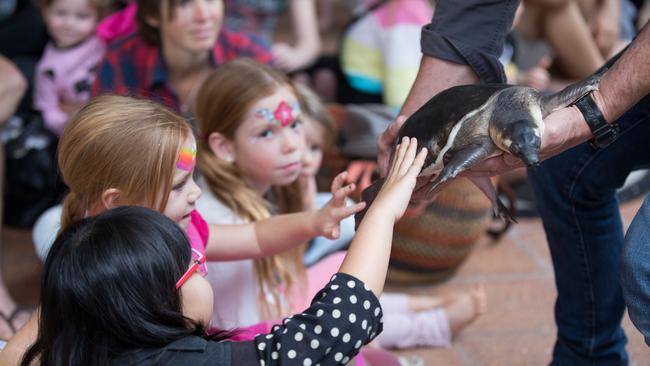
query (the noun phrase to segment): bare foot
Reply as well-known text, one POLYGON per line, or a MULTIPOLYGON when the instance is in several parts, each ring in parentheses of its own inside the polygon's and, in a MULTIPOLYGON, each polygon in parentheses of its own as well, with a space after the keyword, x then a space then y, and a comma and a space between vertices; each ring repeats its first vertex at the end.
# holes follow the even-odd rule
POLYGON ((452 337, 456 336, 462 329, 476 320, 481 315, 487 311, 487 296, 483 285, 475 285, 473 288, 457 295, 444 306, 448 319, 450 327, 452 333, 452 337))
POLYGON ((12 337, 14 333, 24 325, 30 319, 30 312, 28 311, 21 310, 13 300, 5 287, 2 283, 0 278, 0 340, 7 340, 12 337))

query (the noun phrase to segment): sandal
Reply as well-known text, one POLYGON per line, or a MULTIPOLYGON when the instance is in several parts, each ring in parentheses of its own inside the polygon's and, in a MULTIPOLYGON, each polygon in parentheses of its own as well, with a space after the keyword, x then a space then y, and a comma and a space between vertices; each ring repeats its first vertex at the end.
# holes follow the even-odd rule
MULTIPOLYGON (((18 316, 23 313, 30 315, 29 311, 16 306, 9 316, 0 311, 0 320, 5 322, 11 332, 10 336, 6 340, 10 339, 24 324, 17 328, 14 324, 15 321, 18 316)), ((28 319, 29 321, 29 316, 28 319)))

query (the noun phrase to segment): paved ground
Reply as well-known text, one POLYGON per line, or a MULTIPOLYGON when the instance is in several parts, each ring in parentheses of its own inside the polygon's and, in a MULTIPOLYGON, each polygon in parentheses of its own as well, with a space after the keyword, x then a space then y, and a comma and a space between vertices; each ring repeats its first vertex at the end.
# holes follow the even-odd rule
MULTIPOLYGON (((556 293, 550 255, 540 221, 536 219, 524 219, 514 226, 496 246, 485 242, 479 245, 454 278, 450 282, 435 288, 428 287, 410 288, 410 292, 442 292, 480 282, 485 284, 488 294, 488 312, 458 336, 451 349, 420 349, 399 353, 406 354, 416 354, 425 358, 425 365, 468 366, 547 365, 550 360, 556 329, 553 317, 553 309, 556 293)), ((641 366, 650 365, 650 349, 646 347, 642 336, 625 316, 624 325, 629 341, 630 365, 641 366)), ((626 227, 642 202, 638 200, 622 206, 626 227)))

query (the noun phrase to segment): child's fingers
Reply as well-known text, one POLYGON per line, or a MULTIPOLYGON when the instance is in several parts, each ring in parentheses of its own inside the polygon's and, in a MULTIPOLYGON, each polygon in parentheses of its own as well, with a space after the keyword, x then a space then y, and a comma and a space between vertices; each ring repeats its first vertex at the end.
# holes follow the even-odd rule
MULTIPOLYGON (((345 198, 349 196, 356 188, 356 184, 353 183, 341 188, 339 188, 335 191, 332 191, 333 196, 332 200, 332 204, 336 207, 343 206, 345 206, 345 198)), ((331 187, 334 188, 334 185, 331 187)))
POLYGON ((427 150, 426 148, 422 148, 416 157, 412 164, 408 169, 407 174, 411 176, 417 177, 417 176, 420 172, 426 159, 427 155, 427 150))
POLYGON ((334 240, 338 239, 340 234, 340 230, 338 226, 337 224, 337 226, 333 228, 330 232, 329 238, 330 240, 334 240))
POLYGON ((335 211, 335 215, 338 221, 340 221, 347 217, 357 213, 358 212, 362 211, 366 206, 366 202, 363 201, 349 206, 339 208, 335 211))
POLYGON ((396 151, 393 157, 392 165, 389 170, 388 177, 393 176, 397 172, 399 172, 399 168, 402 162, 407 149, 409 145, 409 138, 404 136, 400 144, 396 147, 396 151))
POLYGON ((347 175, 347 171, 344 171, 340 173, 333 179, 331 186, 331 190, 329 190, 333 193, 339 190, 345 183, 347 175))
POLYGON ((412 165, 416 156, 417 148, 417 138, 411 138, 403 160, 399 167, 398 176, 404 176, 408 171, 412 165))

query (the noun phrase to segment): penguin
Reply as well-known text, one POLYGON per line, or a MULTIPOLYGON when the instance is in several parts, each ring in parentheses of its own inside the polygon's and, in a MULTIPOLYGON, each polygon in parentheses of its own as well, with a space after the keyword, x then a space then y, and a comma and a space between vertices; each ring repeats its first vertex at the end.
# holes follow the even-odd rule
MULTIPOLYGON (((539 166, 539 151, 544 130, 543 119, 552 112, 570 105, 593 90, 597 90, 600 79, 605 70, 551 95, 545 96, 537 90, 531 87, 502 84, 461 85, 447 89, 434 96, 405 121, 395 141, 399 142, 404 137, 416 137, 418 142, 418 150, 426 146, 428 154, 411 199, 411 204, 430 199, 447 182, 485 159, 505 153, 509 153, 519 158, 529 167, 539 166)), ((472 182, 490 199, 496 214, 504 220, 516 222, 512 215, 499 199, 489 177, 479 178, 471 177, 472 182)), ((378 179, 362 192, 362 200, 367 201, 366 209, 354 216, 357 225, 381 187, 384 179, 378 179)))

